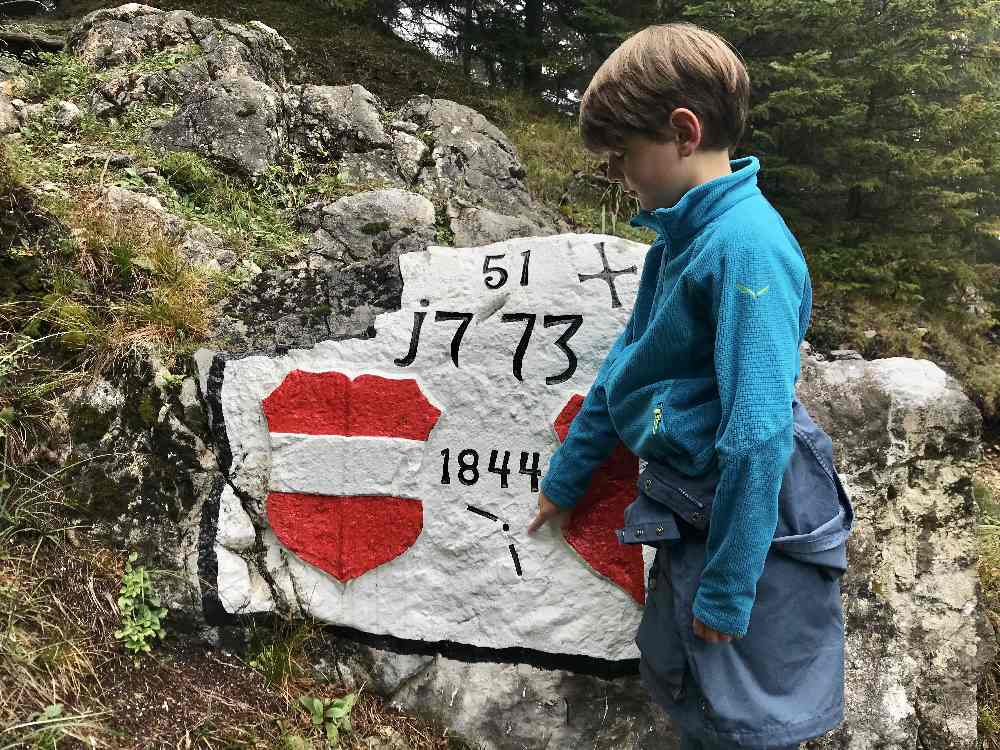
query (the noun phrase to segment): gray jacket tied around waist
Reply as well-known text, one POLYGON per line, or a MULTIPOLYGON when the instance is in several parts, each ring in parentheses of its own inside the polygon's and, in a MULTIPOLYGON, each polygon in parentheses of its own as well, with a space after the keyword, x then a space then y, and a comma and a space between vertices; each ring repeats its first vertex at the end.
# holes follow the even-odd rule
MULTIPOLYGON (((835 469, 831 438, 810 417, 805 407, 796 398, 793 402, 794 449, 784 473, 780 490, 778 521, 772 544, 774 549, 804 562, 829 568, 839 576, 847 568, 846 541, 854 524, 854 509, 835 469)), ((661 543, 681 538, 674 513, 698 530, 707 530, 719 476, 718 470, 701 477, 688 477, 664 464, 644 461, 638 480, 638 496, 625 510, 625 527, 617 530, 619 541, 624 544, 646 544, 657 548, 661 543)))

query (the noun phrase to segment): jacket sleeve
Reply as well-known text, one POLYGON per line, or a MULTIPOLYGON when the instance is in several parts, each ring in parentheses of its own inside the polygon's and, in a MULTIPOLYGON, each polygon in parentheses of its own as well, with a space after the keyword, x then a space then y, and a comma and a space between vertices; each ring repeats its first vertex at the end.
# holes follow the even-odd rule
POLYGON ((715 442, 721 474, 712 506, 704 569, 692 608, 696 618, 718 631, 740 637, 746 634, 758 583, 777 523, 779 490, 794 442, 792 407, 799 361, 800 310, 808 278, 806 263, 800 256, 758 246, 734 249, 721 255, 720 267, 712 282, 711 301, 715 326, 714 361, 722 412, 715 442))
POLYGON ((627 344, 632 323, 631 317, 608 353, 578 413, 571 423, 566 438, 550 459, 546 473, 540 488, 552 502, 566 509, 573 508, 585 493, 593 473, 609 456, 619 440, 618 434, 610 420, 604 383, 610 369, 618 355, 627 344))

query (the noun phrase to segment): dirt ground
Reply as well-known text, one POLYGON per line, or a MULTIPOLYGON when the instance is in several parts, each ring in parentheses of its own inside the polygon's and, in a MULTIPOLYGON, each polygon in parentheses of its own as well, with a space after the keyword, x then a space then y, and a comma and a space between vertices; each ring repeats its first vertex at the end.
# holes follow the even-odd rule
MULTIPOLYGON (((154 644, 152 652, 136 662, 113 633, 120 624, 116 606, 126 554, 86 544, 86 539, 78 535, 81 546, 59 545, 27 546, 0 560, 0 634, 17 648, 0 645, 0 748, 55 748, 288 748, 292 750, 327 746, 298 701, 303 695, 331 699, 345 696, 347 688, 311 674, 301 648, 305 639, 289 637, 292 631, 265 636, 277 655, 264 670, 251 666, 252 651, 240 658, 186 632, 173 630, 168 616, 166 639, 154 644), (61 718, 47 727, 38 723, 40 710, 54 703, 62 704, 61 718)), ((343 750, 391 747, 386 740, 405 737, 405 746, 414 750, 454 750, 467 747, 444 729, 387 709, 380 698, 362 688, 351 715, 354 732, 344 736, 339 746, 343 750)))

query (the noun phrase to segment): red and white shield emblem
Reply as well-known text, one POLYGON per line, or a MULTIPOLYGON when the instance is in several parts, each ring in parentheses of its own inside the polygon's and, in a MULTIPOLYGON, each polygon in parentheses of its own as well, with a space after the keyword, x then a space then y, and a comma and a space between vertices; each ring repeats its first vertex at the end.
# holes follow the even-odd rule
POLYGON ((267 502, 267 518, 278 539, 299 557, 345 583, 399 556, 414 544, 423 527, 423 504, 420 498, 383 494, 387 487, 400 486, 420 468, 415 460, 442 412, 426 399, 414 378, 394 379, 365 374, 353 379, 340 372, 309 372, 294 370, 262 401, 271 439, 272 465, 267 502))
MULTIPOLYGON (((645 576, 641 545, 620 545, 615 532, 621 526, 625 508, 635 497, 635 489, 638 476, 638 459, 619 442, 612 454, 596 471, 585 495, 576 506, 564 531, 564 538, 593 569, 626 591, 641 605, 645 600, 645 576)), ((574 394, 556 419, 555 429, 560 441, 564 441, 573 420, 580 410, 585 397, 574 394)))

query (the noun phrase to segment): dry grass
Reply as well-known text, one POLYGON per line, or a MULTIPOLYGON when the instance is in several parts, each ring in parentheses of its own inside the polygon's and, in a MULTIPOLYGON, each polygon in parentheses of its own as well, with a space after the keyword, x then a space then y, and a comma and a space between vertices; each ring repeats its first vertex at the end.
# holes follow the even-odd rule
MULTIPOLYGON (((982 593, 982 607, 996 632, 1000 634, 1000 504, 1000 442, 985 446, 984 459, 975 474, 975 491, 980 517, 977 529, 979 541, 979 577, 982 593)), ((978 686, 979 742, 981 750, 1000 750, 1000 655, 988 667, 978 686)))
POLYGON ((212 274, 184 259, 176 238, 169 236, 158 221, 139 212, 119 216, 113 214, 92 194, 81 192, 73 208, 63 218, 69 233, 63 247, 62 267, 53 268, 53 290, 45 296, 42 316, 59 338, 60 345, 75 352, 79 368, 97 374, 116 360, 152 349, 175 350, 190 342, 198 342, 209 334, 212 274))

